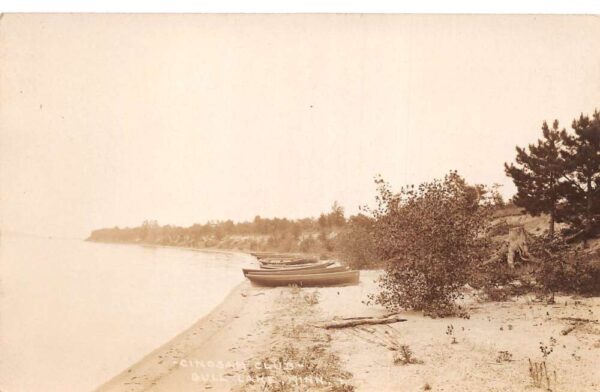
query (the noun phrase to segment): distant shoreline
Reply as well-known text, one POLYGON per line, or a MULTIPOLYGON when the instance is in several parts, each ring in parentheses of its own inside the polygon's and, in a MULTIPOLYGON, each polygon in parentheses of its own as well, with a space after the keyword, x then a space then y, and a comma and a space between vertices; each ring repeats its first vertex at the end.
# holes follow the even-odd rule
POLYGON ((234 254, 247 256, 254 257, 249 251, 235 250, 231 249, 207 248, 201 248, 184 246, 176 245, 164 245, 145 243, 123 242, 117 242, 103 241, 93 240, 88 238, 83 240, 86 242, 90 242, 102 244, 106 244, 129 245, 152 248, 160 248, 180 250, 200 252, 211 253, 215 253, 234 254))

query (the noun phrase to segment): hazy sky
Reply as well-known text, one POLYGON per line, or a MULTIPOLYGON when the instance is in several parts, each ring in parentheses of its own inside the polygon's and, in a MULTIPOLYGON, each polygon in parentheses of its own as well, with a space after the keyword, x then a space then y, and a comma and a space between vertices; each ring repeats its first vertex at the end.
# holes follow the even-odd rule
POLYGON ((316 216, 337 200, 351 213, 374 198, 373 176, 380 172, 393 186, 428 180, 455 168, 471 182, 504 184, 505 195, 515 192, 502 164, 515 158, 514 147, 536 140, 542 120, 558 118, 565 127, 581 112, 590 113, 600 105, 600 17, 472 16, 322 16, 155 15, 4 15, 0 21, 0 221, 2 229, 62 236, 86 236, 91 228, 136 225, 146 218, 183 226, 212 219, 251 220, 255 215, 297 217, 316 216))

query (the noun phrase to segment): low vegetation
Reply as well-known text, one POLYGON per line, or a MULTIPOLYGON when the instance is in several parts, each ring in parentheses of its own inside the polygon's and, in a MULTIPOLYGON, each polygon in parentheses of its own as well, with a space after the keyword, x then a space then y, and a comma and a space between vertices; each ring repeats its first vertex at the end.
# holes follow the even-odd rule
POLYGON ((532 386, 543 389, 547 391, 553 391, 552 386, 556 385, 557 377, 555 370, 552 372, 552 376, 548 371, 547 366, 545 361, 535 362, 529 359, 529 374, 532 386))
POLYGON ((246 373, 243 375, 245 382, 232 390, 242 391, 299 392, 309 390, 313 391, 352 392, 354 388, 349 381, 353 375, 343 369, 341 360, 331 349, 331 334, 325 330, 314 326, 312 322, 305 322, 307 318, 314 321, 318 316, 319 310, 314 307, 320 294, 316 291, 308 292, 297 286, 291 286, 276 299, 277 312, 273 312, 270 319, 266 320, 265 325, 272 325, 271 337, 265 348, 265 352, 247 360, 246 373))
POLYGON ((398 347, 397 348, 394 354, 393 359, 394 364, 398 365, 421 364, 424 362, 416 358, 411 348, 407 345, 403 344, 398 347))
POLYGON ((512 354, 508 351, 499 351, 497 357, 496 356, 496 361, 497 363, 508 362, 512 361, 512 354))
POLYGON ((304 297, 305 302, 309 304, 310 305, 315 305, 319 303, 319 301, 320 293, 317 291, 313 291, 315 292, 305 294, 304 297))

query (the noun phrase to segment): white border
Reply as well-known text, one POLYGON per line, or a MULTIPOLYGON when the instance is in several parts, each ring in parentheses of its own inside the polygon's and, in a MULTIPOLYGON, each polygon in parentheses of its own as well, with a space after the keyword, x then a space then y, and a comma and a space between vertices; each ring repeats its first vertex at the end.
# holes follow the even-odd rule
POLYGON ((0 0, 0 12, 110 12, 177 13, 181 12, 210 13, 428 13, 521 14, 600 14, 600 0, 498 0, 494 1, 486 0, 415 0, 411 1, 377 0, 248 0, 207 0, 203 1, 181 0, 160 1, 156 0, 93 0, 63 0, 57 1, 45 0, 0 0))

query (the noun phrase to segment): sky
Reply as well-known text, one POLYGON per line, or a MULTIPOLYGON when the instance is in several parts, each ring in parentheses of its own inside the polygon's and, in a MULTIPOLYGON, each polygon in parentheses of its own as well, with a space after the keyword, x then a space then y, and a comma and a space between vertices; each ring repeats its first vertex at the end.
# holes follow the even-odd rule
POLYGON ((0 229, 10 231, 83 238, 94 228, 137 225, 149 218, 164 224, 189 225, 210 220, 251 220, 255 216, 296 218, 319 215, 337 201, 352 215, 362 205, 374 203, 374 175, 381 174, 394 188, 441 177, 450 170, 458 170, 470 183, 503 184, 502 193, 508 198, 516 191, 502 166, 515 158, 515 146, 534 142, 541 134, 541 123, 557 119, 567 128, 574 117, 600 109, 600 53, 596 47, 600 32, 600 18, 586 16, 244 15, 34 15, 4 14, 0 20, 0 229))

